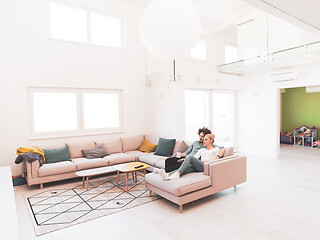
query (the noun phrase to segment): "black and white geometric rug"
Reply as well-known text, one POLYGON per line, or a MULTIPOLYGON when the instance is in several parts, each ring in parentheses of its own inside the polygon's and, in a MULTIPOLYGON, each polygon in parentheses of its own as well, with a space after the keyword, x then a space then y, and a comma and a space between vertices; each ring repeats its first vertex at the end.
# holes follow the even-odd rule
POLYGON ((120 177, 120 183, 118 188, 116 185, 116 175, 103 176, 98 178, 89 179, 89 187, 88 192, 82 185, 82 181, 73 183, 74 187, 63 188, 45 189, 38 193, 27 197, 27 205, 32 216, 32 221, 35 229, 36 235, 40 235, 90 220, 127 209, 159 199, 158 195, 149 196, 149 192, 146 188, 144 180, 144 176, 138 174, 138 181, 136 182, 129 180, 128 185, 128 194, 125 190, 124 173, 120 177))

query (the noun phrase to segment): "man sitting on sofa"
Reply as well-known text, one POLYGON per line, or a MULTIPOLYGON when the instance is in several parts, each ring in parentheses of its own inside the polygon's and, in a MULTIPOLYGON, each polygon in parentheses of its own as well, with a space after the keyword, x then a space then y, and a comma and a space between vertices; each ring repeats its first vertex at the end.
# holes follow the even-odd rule
POLYGON ((194 141, 190 146, 185 152, 181 154, 181 157, 186 157, 188 155, 194 156, 201 148, 205 148, 204 143, 203 145, 204 136, 207 134, 211 134, 211 130, 210 130, 207 128, 203 127, 198 130, 199 139, 198 141, 194 141))
MULTIPOLYGON (((207 128, 203 127, 198 130, 199 139, 198 141, 194 141, 187 150, 183 153, 181 153, 181 156, 173 155, 175 156, 166 159, 165 164, 165 170, 166 172, 170 172, 177 169, 181 166, 182 163, 183 162, 178 159, 184 158, 187 156, 194 156, 201 148, 205 148, 204 143, 203 145, 204 137, 207 134, 211 134, 211 130, 210 130, 207 128)), ((158 173, 158 169, 157 170, 156 168, 155 173, 158 173)), ((216 147, 218 146, 213 146, 216 147)))

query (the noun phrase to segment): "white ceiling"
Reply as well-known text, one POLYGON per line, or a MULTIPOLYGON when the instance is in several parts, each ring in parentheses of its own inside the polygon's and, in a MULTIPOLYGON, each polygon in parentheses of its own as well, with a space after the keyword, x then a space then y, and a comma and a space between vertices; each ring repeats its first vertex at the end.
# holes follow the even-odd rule
MULTIPOLYGON (((239 19, 251 14, 257 10, 253 7, 246 3, 240 0, 190 0, 198 10, 201 16, 203 24, 208 28, 211 33, 216 32, 222 31, 226 29, 230 30, 231 27, 233 27, 235 22, 239 19)), ((143 8, 152 0, 120 0, 122 1, 131 4, 139 6, 143 8)))
MULTIPOLYGON (((320 7, 320 0, 191 0, 201 15, 203 24, 208 28, 210 32, 217 32, 226 30, 230 31, 234 25, 234 23, 246 16, 254 14, 257 10, 257 8, 267 12, 294 24, 318 34, 320 34, 320 19, 319 15, 320 7)), ((152 0, 119 0, 127 3, 136 5, 143 8, 152 0)))
POLYGON ((320 7, 320 0, 243 0, 246 2, 256 7, 285 20, 299 26, 303 28, 314 32, 315 33, 320 34, 320 19, 319 15, 320 7))

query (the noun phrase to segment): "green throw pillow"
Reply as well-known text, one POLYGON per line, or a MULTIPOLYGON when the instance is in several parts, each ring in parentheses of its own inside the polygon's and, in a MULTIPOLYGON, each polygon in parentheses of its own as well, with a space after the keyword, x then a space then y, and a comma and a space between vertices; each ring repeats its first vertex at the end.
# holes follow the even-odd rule
POLYGON ((69 154, 69 148, 70 147, 66 146, 65 147, 53 149, 43 149, 45 154, 45 163, 54 163, 64 161, 71 161, 69 154))
POLYGON ((159 138, 159 140, 154 154, 157 155, 161 156, 165 156, 169 157, 171 156, 175 145, 176 139, 169 139, 159 138))

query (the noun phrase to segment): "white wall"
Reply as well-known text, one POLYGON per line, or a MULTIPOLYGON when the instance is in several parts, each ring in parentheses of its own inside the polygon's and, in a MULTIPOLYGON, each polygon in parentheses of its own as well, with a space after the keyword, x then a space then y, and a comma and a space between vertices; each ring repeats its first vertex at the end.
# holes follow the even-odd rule
POLYGON ((239 55, 240 59, 250 58, 255 57, 269 53, 299 46, 309 43, 315 42, 320 40, 320 36, 309 32, 294 25, 264 12, 260 10, 258 16, 253 20, 242 24, 237 27, 238 33, 238 41, 239 55))
MULTIPOLYGON (((243 89, 238 92, 238 119, 237 134, 240 151, 249 154, 267 157, 277 157, 279 153, 280 110, 280 95, 279 90, 283 88, 298 87, 312 85, 319 85, 320 81, 318 77, 320 73, 319 67, 320 63, 301 65, 297 67, 272 69, 261 68, 261 65, 252 65, 252 71, 256 73, 243 75, 243 89), (290 71, 296 71, 301 74, 301 78, 291 81, 272 83, 269 74, 276 72, 287 72, 290 71)), ((238 47, 242 58, 255 57, 262 53, 277 51, 301 45, 319 40, 319 36, 315 35, 284 21, 262 12, 254 21, 242 24, 238 28, 238 47)), ((283 59, 287 64, 290 59, 283 59)))
POLYGON ((285 21, 273 16, 268 13, 268 52, 273 52, 298 46, 318 41, 320 40, 320 35, 313 34, 285 21))
POLYGON ((280 111, 280 95, 279 90, 282 88, 288 88, 317 85, 320 85, 320 80, 318 76, 320 75, 320 63, 316 63, 314 64, 306 65, 293 68, 283 69, 283 71, 296 71, 301 73, 301 78, 294 81, 288 81, 275 83, 271 83, 269 75, 272 71, 253 74, 243 77, 243 89, 239 91, 238 98, 238 113, 239 119, 237 129, 239 151, 252 155, 274 158, 278 156, 279 152, 280 111))
POLYGON ((267 48, 268 44, 267 29, 267 15, 264 11, 259 11, 259 15, 253 20, 242 24, 237 26, 238 36, 238 47, 239 59, 251 58, 254 57, 266 54, 268 50, 267 48))
MULTIPOLYGON (((213 34, 207 33, 206 27, 203 27, 203 32, 202 37, 206 43, 206 60, 193 59, 188 57, 177 59, 175 64, 177 69, 184 69, 197 71, 208 72, 216 72, 216 66, 224 63, 224 45, 229 44, 237 46, 237 35, 226 32, 222 32, 213 34)), ((172 70, 173 66, 173 61, 169 60, 161 59, 156 57, 147 51, 146 54, 146 62, 147 74, 151 74, 161 72, 161 71, 172 70)))
MULTIPOLYGON (((157 78, 157 83, 148 88, 149 115, 152 126, 151 133, 157 135, 165 137, 183 139, 185 136, 185 101, 184 90, 187 88, 214 89, 235 90, 242 89, 242 81, 240 77, 231 75, 218 74, 216 66, 224 61, 224 44, 227 43, 236 45, 237 40, 235 36, 231 34, 220 33, 206 36, 207 44, 207 60, 205 61, 184 58, 176 60, 177 74, 176 82, 169 82, 168 78, 163 77, 161 84, 159 78, 157 78)), ((155 65, 157 61, 149 58, 156 58, 149 55, 147 58, 147 67, 153 70, 147 72, 154 72, 157 67, 159 71, 164 70, 165 63, 161 65, 161 60, 159 60, 159 65, 155 65)))
POLYGON ((243 89, 238 92, 238 123, 236 128, 237 130, 238 143, 239 151, 248 154, 267 157, 277 157, 277 138, 278 134, 277 125, 277 108, 278 104, 277 95, 277 88, 274 87, 265 75, 261 74, 256 74, 244 78, 244 82, 243 89))
POLYGON ((195 83, 189 82, 185 83, 184 81, 173 83, 173 82, 149 87, 148 91, 150 124, 152 124, 152 128, 151 133, 162 137, 184 139, 185 137, 185 97, 184 93, 185 89, 219 89, 236 91, 242 88, 242 82, 241 78, 234 76, 226 76, 218 81, 213 79, 212 81, 194 82, 195 83))
POLYGON ((146 102, 145 65, 145 50, 140 39, 138 29, 139 18, 142 11, 140 8, 109 0, 68 0, 71 2, 125 16, 125 49, 121 50, 52 40, 48 39, 48 0, 35 0, 30 1, 18 0, 14 1, 0 1, 0 27, 1 31, 0 44, 0 110, 1 114, 0 123, 1 142, 0 146, 1 152, 0 166, 8 165, 12 166, 14 175, 20 174, 20 166, 13 163, 16 156, 15 149, 21 146, 62 146, 65 142, 86 139, 93 139, 110 138, 116 136, 141 134, 149 132, 148 112, 144 108, 146 102), (91 88, 123 89, 124 132, 120 134, 88 136, 73 138, 63 138, 31 141, 29 137, 29 120, 27 86, 60 87, 91 88))

